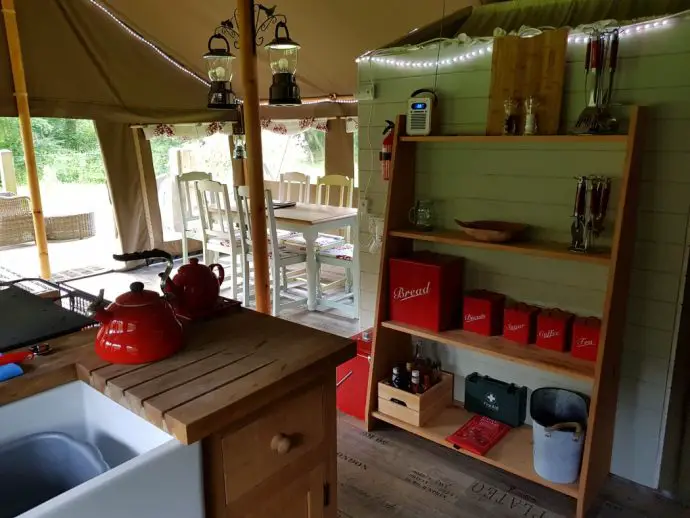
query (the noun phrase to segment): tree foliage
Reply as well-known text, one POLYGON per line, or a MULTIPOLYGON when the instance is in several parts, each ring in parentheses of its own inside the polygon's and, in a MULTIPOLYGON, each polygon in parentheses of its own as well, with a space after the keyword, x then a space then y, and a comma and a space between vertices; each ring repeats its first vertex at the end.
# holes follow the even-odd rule
MULTIPOLYGON (((100 148, 93 123, 89 120, 43 118, 32 118, 32 126, 39 178, 43 178, 46 174, 54 176, 62 183, 103 183, 106 178, 100 148)), ((26 168, 17 118, 0 118, 0 149, 10 149, 13 154, 17 179, 20 184, 26 184, 26 168)))

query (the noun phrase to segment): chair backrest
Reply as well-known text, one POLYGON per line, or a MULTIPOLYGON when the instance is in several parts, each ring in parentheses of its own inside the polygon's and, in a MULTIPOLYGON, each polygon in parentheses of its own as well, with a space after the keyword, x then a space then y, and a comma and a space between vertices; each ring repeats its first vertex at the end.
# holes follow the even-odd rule
POLYGON ((211 173, 199 172, 194 171, 180 174, 175 177, 182 221, 183 232, 191 229, 190 223, 196 223, 200 221, 200 216, 195 187, 196 182, 200 181, 211 180, 212 178, 211 173))
POLYGON ((310 193, 310 177, 305 174, 297 172, 280 173, 279 186, 279 201, 294 201, 302 203, 309 203, 310 193), (296 185, 297 194, 296 199, 291 199, 291 187, 296 185))
POLYGON ((196 182, 195 187, 200 216, 201 226, 201 232, 205 238, 216 238, 229 242, 229 246, 234 246, 235 240, 234 235, 235 231, 233 217, 233 210, 230 201, 227 185, 222 183, 210 180, 201 180, 196 182))
POLYGON ((322 205, 331 205, 331 187, 339 187, 339 192, 338 207, 352 207, 353 203, 353 198, 354 184, 352 178, 340 175, 327 175, 322 177, 317 178, 316 188, 317 200, 317 204, 322 205))
POLYGON ((8 197, 0 197, 0 217, 31 216, 30 198, 25 196, 17 196, 13 195, 8 197))
MULTIPOLYGON (((235 189, 235 196, 239 221, 241 239, 243 254, 251 253, 252 246, 252 226, 250 214, 250 208, 251 204, 248 186, 237 186, 235 189)), ((279 257, 279 244, 277 236, 277 227, 274 212, 272 195, 271 191, 267 189, 264 193, 266 206, 267 231, 269 242, 269 248, 271 249, 273 258, 279 257)))

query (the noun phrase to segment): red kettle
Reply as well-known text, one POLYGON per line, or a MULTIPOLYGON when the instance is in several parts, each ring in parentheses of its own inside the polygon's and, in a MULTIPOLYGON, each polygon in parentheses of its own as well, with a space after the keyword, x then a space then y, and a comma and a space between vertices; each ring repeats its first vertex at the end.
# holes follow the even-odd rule
MULTIPOLYGON (((168 301, 156 292, 144 289, 144 283, 135 282, 130 285, 130 291, 122 294, 110 305, 104 307, 101 293, 99 300, 92 304, 91 311, 93 318, 102 324, 96 336, 95 348, 97 355, 108 362, 122 364, 137 364, 158 361, 173 354, 183 347, 183 329, 168 301)), ((161 277, 161 288, 165 285, 172 267, 172 257, 165 252, 157 250, 112 256, 117 260, 130 261, 157 258, 167 259, 168 265, 161 277)))
POLYGON ((208 266, 199 263, 198 258, 191 258, 189 264, 181 266, 172 280, 168 278, 165 283, 165 292, 174 295, 173 304, 175 311, 179 316, 191 318, 202 317, 207 315, 217 307, 220 287, 224 279, 224 268, 219 264, 212 264, 208 266))

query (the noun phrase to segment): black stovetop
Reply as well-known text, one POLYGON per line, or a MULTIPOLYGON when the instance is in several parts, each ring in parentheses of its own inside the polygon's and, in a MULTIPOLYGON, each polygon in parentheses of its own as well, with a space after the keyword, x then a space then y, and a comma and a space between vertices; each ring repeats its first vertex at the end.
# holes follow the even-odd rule
POLYGON ((39 342, 74 332, 94 324, 93 320, 82 315, 64 308, 47 299, 42 298, 15 286, 0 290, 0 353, 23 346, 35 344, 39 342))

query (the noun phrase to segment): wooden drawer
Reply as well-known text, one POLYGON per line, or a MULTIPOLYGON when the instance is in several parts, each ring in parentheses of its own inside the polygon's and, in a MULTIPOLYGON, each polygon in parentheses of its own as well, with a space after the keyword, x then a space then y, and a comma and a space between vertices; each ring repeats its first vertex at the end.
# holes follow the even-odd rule
POLYGON ((383 381, 378 383, 378 408, 380 412, 415 426, 422 426, 453 402, 453 374, 443 372, 441 381, 423 394, 415 394, 398 389, 383 381))
POLYGON ((222 438, 222 446, 225 481, 226 504, 231 503, 270 477, 311 451, 320 446, 324 438, 324 387, 319 385, 308 389, 304 393, 291 396, 262 410, 256 418, 241 428, 229 432, 222 438))

